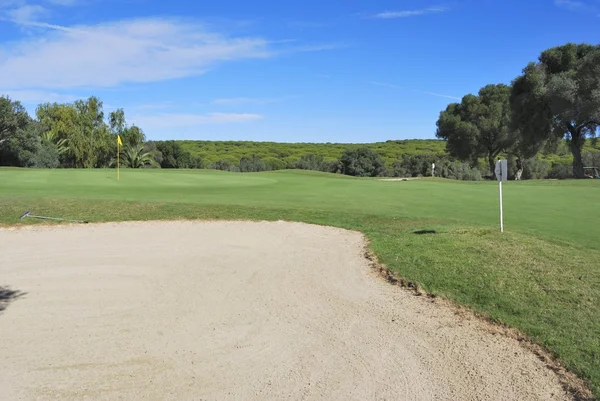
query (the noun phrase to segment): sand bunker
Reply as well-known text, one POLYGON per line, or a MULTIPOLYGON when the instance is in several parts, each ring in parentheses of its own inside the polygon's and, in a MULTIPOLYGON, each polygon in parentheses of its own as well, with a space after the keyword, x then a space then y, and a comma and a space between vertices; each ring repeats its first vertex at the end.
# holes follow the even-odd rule
POLYGON ((364 239, 360 234, 332 228, 286 223, 198 222, 151 222, 0 230, 0 285, 28 293, 8 305, 0 315, 0 399, 183 400, 568 400, 555 374, 514 340, 487 332, 478 320, 458 316, 450 309, 391 286, 375 274, 364 257, 364 239))

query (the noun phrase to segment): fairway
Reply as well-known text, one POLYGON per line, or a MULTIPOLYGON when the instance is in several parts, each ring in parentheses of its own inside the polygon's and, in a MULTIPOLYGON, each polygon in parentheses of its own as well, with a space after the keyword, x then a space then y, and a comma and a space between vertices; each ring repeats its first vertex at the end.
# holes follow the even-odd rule
MULTIPOLYGON (((119 183, 113 170, 36 170, 0 169, 0 224, 12 226, 37 222, 17 219, 27 209, 33 214, 99 221, 184 219, 233 220, 287 220, 334 226, 359 231, 365 234, 379 261, 408 281, 416 283, 427 291, 465 305, 497 322, 517 328, 556 356, 571 370, 587 381, 596 395, 600 393, 600 243, 598 235, 600 180, 574 181, 527 181, 506 183, 504 191, 505 233, 499 234, 498 211, 498 188, 495 182, 461 182, 441 180, 386 181, 293 171, 241 174, 208 171, 122 170, 119 183), (421 230, 436 231, 430 235, 414 235, 421 230)), ((0 282, 0 286, 11 286, 15 283, 0 282)), ((12 308, 25 301, 15 300, 12 308)))

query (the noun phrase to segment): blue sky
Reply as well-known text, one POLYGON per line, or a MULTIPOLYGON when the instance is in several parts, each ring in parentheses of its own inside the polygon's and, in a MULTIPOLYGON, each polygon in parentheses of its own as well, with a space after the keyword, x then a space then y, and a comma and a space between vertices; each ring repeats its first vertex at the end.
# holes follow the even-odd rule
POLYGON ((543 49, 569 42, 599 43, 600 0, 479 0, 401 1, 353 0, 339 1, 145 0, 0 0, 0 92, 22 102, 33 113, 38 102, 68 102, 93 95, 103 100, 106 112, 122 106, 129 123, 139 125, 150 139, 252 140, 295 142, 363 142, 435 137, 435 122, 446 105, 490 83, 509 83, 529 61, 534 61, 543 49))

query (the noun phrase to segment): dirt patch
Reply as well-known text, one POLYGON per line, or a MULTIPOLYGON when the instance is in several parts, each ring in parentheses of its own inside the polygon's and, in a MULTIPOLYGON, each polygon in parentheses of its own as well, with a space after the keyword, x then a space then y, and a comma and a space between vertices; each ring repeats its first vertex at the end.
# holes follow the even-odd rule
POLYGON ((0 353, 3 357, 0 373, 0 394, 7 399, 204 399, 208 400, 321 399, 359 400, 370 399, 419 400, 443 399, 528 400, 569 400, 556 373, 515 338, 491 333, 485 323, 469 314, 457 314, 454 308, 398 289, 379 279, 369 259, 365 258, 365 240, 361 234, 333 228, 282 222, 150 222, 13 229, 0 231, 0 278, 28 294, 0 314, 0 353))

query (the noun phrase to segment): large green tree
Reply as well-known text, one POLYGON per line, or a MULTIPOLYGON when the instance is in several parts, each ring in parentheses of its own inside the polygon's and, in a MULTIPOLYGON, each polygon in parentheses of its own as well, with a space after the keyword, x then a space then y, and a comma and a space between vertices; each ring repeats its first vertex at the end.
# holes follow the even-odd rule
POLYGON ((116 143, 113 139, 105 122, 102 102, 97 97, 91 97, 86 100, 78 100, 72 104, 45 103, 38 106, 36 113, 38 120, 46 127, 54 141, 63 143, 68 146, 68 150, 61 155, 61 162, 68 167, 83 167, 87 168, 100 167, 106 167, 116 152, 116 143))
POLYGON ((564 138, 568 140, 573 157, 573 176, 584 177, 582 151, 586 138, 595 137, 600 126, 600 45, 578 44, 569 43, 562 46, 554 47, 543 51, 536 62, 529 63, 524 69, 522 74, 514 80, 510 101, 512 110, 512 121, 514 126, 521 134, 520 142, 524 153, 528 156, 534 155, 549 142, 556 141, 564 138))
POLYGON ((502 84, 496 85, 487 85, 480 90, 477 96, 470 94, 463 97, 461 103, 451 103, 440 115, 437 125, 436 137, 446 139, 446 149, 453 156, 461 160, 470 162, 475 166, 478 158, 485 157, 493 173, 495 165, 495 158, 502 152, 510 148, 514 141, 514 137, 511 133, 510 126, 510 120, 511 114, 509 100, 511 90, 509 86, 502 84))
POLYGON ((9 97, 3 96, 0 99, 0 147, 20 130, 25 129, 31 120, 27 112, 20 102, 11 100, 9 97))

